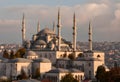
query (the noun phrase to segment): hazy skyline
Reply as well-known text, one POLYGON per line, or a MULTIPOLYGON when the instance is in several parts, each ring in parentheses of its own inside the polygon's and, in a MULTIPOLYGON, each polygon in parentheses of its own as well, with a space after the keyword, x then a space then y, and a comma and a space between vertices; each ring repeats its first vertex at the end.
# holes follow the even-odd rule
POLYGON ((90 19, 92 21, 93 33, 93 40, 96 41, 120 41, 120 1, 118 0, 99 0, 101 1, 95 0, 50 0, 5 0, 0 0, 0 43, 20 43, 22 42, 21 37, 21 24, 23 12, 25 14, 26 24, 26 30, 27 28, 26 35, 27 39, 29 40, 33 37, 31 36, 37 32, 37 25, 38 19, 40 22, 40 26, 42 30, 43 28, 47 27, 51 29, 52 29, 52 25, 54 21, 57 23, 57 14, 58 8, 59 6, 61 10, 62 30, 62 37, 67 39, 68 40, 72 40, 72 32, 73 22, 72 24, 73 15, 74 11, 76 13, 77 25, 77 41, 88 41, 88 24, 90 19))

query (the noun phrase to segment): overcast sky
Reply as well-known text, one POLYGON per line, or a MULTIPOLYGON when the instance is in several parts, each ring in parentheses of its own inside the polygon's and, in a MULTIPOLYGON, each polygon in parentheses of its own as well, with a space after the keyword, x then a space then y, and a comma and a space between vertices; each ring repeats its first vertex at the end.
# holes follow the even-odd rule
POLYGON ((37 31, 37 25, 38 19, 40 22, 40 28, 42 29, 46 27, 52 29, 52 25, 54 21, 55 22, 57 23, 57 14, 58 8, 59 6, 61 10, 62 30, 62 37, 67 39, 68 40, 72 40, 72 29, 73 25, 72 24, 73 15, 74 11, 76 13, 77 25, 77 41, 88 41, 88 28, 89 20, 91 20, 93 29, 93 40, 96 41, 120 41, 120 0, 0 0, 0 43, 20 43, 22 42, 21 37, 21 24, 23 12, 25 14, 26 26, 27 31, 26 36, 29 41, 32 37, 32 35, 36 33, 37 31))

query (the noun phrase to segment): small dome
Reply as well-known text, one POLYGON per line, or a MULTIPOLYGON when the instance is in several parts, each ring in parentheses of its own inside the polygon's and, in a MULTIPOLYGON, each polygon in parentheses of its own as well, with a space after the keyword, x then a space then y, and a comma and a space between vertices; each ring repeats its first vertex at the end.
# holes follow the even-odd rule
POLYGON ((38 58, 40 59, 36 59, 33 61, 38 62, 48 63, 52 63, 51 62, 49 59, 45 58, 38 58))
POLYGON ((53 31, 48 28, 46 28, 42 30, 37 34, 55 34, 54 31, 53 31))
POLYGON ((29 56, 36 56, 37 54, 33 51, 29 51, 24 55, 29 56))
POLYGON ((43 40, 37 40, 36 44, 39 45, 46 45, 46 42, 43 40))

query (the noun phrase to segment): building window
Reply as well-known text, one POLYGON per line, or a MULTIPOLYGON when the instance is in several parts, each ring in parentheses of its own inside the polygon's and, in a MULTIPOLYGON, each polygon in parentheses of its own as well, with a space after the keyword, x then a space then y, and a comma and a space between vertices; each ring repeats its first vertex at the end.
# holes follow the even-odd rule
POLYGON ((89 79, 91 79, 91 71, 89 71, 89 79))
POLYGON ((62 58, 62 55, 59 56, 62 58))
POLYGON ((91 63, 88 64, 90 68, 91 64, 91 63))
POLYGON ((45 54, 45 58, 47 58, 47 54, 45 54))
POLYGON ((75 79, 77 79, 77 75, 75 75, 75 79))

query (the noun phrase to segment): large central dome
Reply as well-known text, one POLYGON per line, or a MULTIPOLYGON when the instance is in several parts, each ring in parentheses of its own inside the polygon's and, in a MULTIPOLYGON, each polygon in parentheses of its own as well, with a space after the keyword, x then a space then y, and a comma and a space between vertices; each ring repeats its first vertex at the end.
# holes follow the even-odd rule
POLYGON ((56 33, 48 28, 46 28, 42 30, 37 34, 54 34, 56 33))

